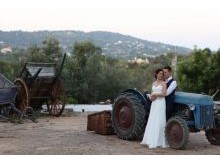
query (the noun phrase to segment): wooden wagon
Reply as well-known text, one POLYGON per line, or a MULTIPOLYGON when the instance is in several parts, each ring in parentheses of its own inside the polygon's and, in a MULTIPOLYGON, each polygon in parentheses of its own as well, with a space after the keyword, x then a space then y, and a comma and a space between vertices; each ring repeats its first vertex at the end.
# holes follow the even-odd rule
POLYGON ((18 94, 16 98, 16 107, 22 111, 24 112, 30 107, 32 107, 35 111, 37 110, 41 110, 43 105, 46 105, 48 111, 50 115, 57 116, 57 117, 61 115, 64 109, 65 105, 65 91, 60 79, 60 75, 63 68, 64 63, 66 56, 66 54, 64 54, 63 58, 59 67, 57 68, 55 63, 39 63, 27 62, 24 66, 18 77, 14 82, 18 89, 18 94))

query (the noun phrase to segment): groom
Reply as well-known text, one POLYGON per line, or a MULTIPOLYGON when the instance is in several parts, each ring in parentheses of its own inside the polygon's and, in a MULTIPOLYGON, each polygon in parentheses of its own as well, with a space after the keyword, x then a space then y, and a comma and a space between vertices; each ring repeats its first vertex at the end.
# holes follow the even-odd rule
POLYGON ((174 107, 174 101, 175 91, 177 86, 177 82, 173 79, 172 74, 172 68, 169 66, 167 66, 163 68, 165 81, 167 85, 167 93, 165 98, 166 102, 166 119, 167 121, 171 118, 174 107))

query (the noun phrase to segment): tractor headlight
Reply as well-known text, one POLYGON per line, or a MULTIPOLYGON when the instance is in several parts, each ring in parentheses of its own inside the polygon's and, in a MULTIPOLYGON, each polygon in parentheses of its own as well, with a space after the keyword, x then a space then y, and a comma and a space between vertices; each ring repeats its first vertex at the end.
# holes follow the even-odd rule
POLYGON ((214 104, 213 109, 214 109, 214 113, 217 114, 219 114, 220 113, 220 109, 219 109, 217 104, 214 104))
POLYGON ((193 111, 195 110, 195 105, 194 104, 190 104, 189 107, 190 110, 193 111))
POLYGON ((216 110, 217 110, 217 106, 218 105, 214 104, 213 109, 216 110))

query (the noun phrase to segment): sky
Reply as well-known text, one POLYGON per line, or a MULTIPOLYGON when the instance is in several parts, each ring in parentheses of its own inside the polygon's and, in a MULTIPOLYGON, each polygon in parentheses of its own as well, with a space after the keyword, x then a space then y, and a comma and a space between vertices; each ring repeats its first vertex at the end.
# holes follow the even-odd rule
POLYGON ((151 41, 159 42, 191 48, 195 46, 202 49, 207 47, 214 51, 220 49, 220 1, 216 0, 52 0, 0 0, 0 30, 5 31, 21 30, 26 31, 51 30, 78 30, 86 32, 95 31, 106 31, 115 32, 151 41))

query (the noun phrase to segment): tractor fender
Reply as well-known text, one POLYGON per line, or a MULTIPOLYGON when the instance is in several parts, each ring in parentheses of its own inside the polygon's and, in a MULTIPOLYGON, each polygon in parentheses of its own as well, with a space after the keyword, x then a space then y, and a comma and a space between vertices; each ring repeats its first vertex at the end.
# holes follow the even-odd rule
POLYGON ((144 96, 141 92, 135 89, 130 89, 132 88, 128 89, 127 89, 122 92, 123 93, 131 93, 138 97, 138 98, 141 102, 141 103, 144 107, 144 109, 147 110, 145 111, 149 113, 151 104, 151 101, 145 97, 144 96))

